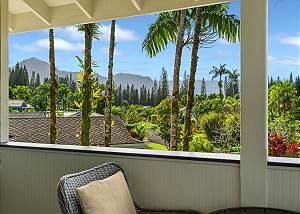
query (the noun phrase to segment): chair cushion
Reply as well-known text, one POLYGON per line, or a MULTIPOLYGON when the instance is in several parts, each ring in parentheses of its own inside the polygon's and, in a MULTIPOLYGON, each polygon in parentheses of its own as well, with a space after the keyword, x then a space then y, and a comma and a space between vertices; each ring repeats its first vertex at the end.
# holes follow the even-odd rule
POLYGON ((110 177, 100 180, 92 182, 84 186, 77 188, 77 192, 80 203, 84 214, 130 214, 135 214, 136 212, 126 181, 123 173, 120 171, 110 177))

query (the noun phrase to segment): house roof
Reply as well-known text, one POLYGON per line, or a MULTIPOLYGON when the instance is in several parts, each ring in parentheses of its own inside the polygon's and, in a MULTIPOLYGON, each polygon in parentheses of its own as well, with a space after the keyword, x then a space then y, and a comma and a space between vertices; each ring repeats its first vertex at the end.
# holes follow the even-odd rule
POLYGON ((96 22, 146 14, 150 14, 164 11, 180 9, 224 2, 229 0, 8 0, 8 8, 9 12, 7 17, 9 24, 10 33, 15 33, 52 28, 70 25, 75 25, 85 23, 96 22))
MULTIPOLYGON (((36 114, 25 114, 23 117, 18 114, 10 114, 9 123, 9 127, 10 141, 21 142, 44 143, 49 143, 49 122, 50 118, 36 114)), ((80 127, 80 117, 58 117, 57 120, 58 133, 57 144, 72 145, 80 145, 78 131, 80 127)), ((112 145, 123 144, 133 144, 142 143, 144 142, 132 138, 121 120, 115 117, 115 123, 112 129, 112 145)), ((92 145, 104 145, 104 115, 95 117, 91 117, 91 124, 90 136, 92 145)))
POLYGON ((45 114, 42 112, 10 112, 9 115, 10 120, 12 118, 38 118, 45 117, 45 114))
POLYGON ((14 99, 10 99, 9 102, 9 107, 18 107, 19 108, 23 106, 24 105, 26 105, 26 102, 23 100, 14 99))

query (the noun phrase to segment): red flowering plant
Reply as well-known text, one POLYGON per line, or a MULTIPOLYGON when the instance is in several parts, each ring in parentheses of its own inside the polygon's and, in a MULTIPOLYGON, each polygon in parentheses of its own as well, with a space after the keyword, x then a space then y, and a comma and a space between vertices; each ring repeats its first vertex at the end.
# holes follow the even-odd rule
POLYGON ((274 132, 270 132, 268 136, 269 146, 269 154, 270 156, 281 157, 299 157, 300 151, 300 147, 298 143, 287 143, 287 138, 279 134, 274 132))

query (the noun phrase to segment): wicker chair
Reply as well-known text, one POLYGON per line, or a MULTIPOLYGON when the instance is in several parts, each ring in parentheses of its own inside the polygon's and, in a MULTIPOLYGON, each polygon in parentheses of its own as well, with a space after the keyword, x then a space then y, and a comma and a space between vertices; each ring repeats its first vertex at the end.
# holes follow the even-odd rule
POLYGON ((224 209, 212 212, 209 214, 300 214, 295 212, 285 210, 270 208, 252 207, 241 207, 239 208, 234 208, 224 209))
MULTIPOLYGON (((59 204, 63 214, 82 214, 82 212, 78 198, 77 199, 76 188, 83 186, 91 182, 104 179, 113 175, 119 171, 121 171, 125 174, 120 166, 116 164, 112 163, 105 163, 105 164, 95 167, 91 169, 74 174, 67 175, 61 178, 58 185, 58 198, 59 204)), ((179 211, 155 210, 143 209, 135 203, 137 214, 157 214, 161 213, 178 214, 198 214, 198 212, 192 211, 183 211, 177 210, 179 211)))

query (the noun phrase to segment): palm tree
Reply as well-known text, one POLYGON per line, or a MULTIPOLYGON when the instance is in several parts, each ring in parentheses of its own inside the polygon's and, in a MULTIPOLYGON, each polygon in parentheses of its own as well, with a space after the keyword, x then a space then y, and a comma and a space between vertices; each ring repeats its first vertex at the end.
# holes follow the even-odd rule
POLYGON ((235 69, 229 72, 229 74, 230 81, 232 92, 232 96, 236 96, 234 95, 238 92, 234 90, 237 88, 238 84, 238 79, 240 75, 241 74, 239 74, 237 69, 235 69))
POLYGON ((200 34, 201 30, 200 23, 200 18, 201 8, 197 8, 196 10, 194 26, 194 32, 193 43, 191 59, 191 63, 189 80, 187 93, 187 97, 185 113, 184 131, 183 146, 183 151, 189 151, 189 143, 191 140, 192 133, 191 124, 191 113, 194 100, 195 78, 197 66, 198 58, 198 52, 200 41, 200 34))
POLYGON ((218 77, 219 77, 218 85, 219 89, 219 94, 222 100, 224 96, 223 94, 223 90, 222 92, 223 85, 222 76, 228 74, 229 72, 230 71, 226 68, 226 64, 221 65, 221 63, 219 68, 218 68, 214 66, 213 65, 213 69, 208 73, 213 75, 212 79, 214 79, 218 77))
POLYGON ((185 109, 184 126, 183 149, 185 151, 189 151, 189 142, 191 141, 192 133, 191 114, 194 101, 195 77, 197 69, 198 61, 198 55, 199 47, 214 43, 216 40, 216 38, 224 38, 230 42, 235 43, 239 37, 239 33, 240 23, 238 19, 233 15, 226 14, 228 9, 229 9, 228 4, 221 4, 205 7, 197 8, 190 10, 191 18, 195 19, 194 20, 194 31, 192 37, 192 49, 191 58, 190 75, 188 86, 186 107, 185 109))
POLYGON ((108 74, 108 78, 106 83, 105 100, 105 146, 109 146, 111 143, 111 132, 112 126, 111 128, 112 120, 111 110, 112 102, 112 93, 113 65, 114 52, 115 44, 115 31, 116 21, 112 19, 111 27, 110 42, 109 51, 109 55, 108 74))
POLYGON ((180 23, 178 31, 177 41, 176 46, 176 50, 174 66, 173 79, 173 85, 171 101, 171 120, 170 141, 170 146, 171 150, 177 150, 178 136, 178 122, 179 104, 178 106, 179 100, 179 86, 180 88, 179 82, 180 70, 181 64, 182 52, 184 45, 184 37, 186 22, 186 10, 182 10, 180 14, 180 23))
POLYGON ((92 43, 93 39, 98 39, 99 33, 99 27, 96 23, 93 23, 89 24, 79 25, 78 30, 85 33, 85 43, 84 58, 83 79, 83 83, 82 92, 83 96, 82 107, 82 113, 80 133, 80 139, 81 145, 86 146, 90 145, 90 135, 91 121, 90 116, 92 108, 92 86, 93 82, 92 73, 93 72, 92 67, 92 56, 91 52, 92 48, 92 43))
POLYGON ((56 93, 57 87, 56 74, 55 69, 56 71, 55 64, 54 44, 54 36, 53 29, 49 29, 49 53, 50 73, 51 82, 50 91, 50 143, 55 144, 56 142, 57 136, 56 117, 56 93))
POLYGON ((187 24, 187 10, 180 10, 182 11, 169 12, 161 13, 158 17, 156 21, 149 27, 149 31, 143 43, 143 49, 145 49, 150 57, 153 57, 166 48, 168 43, 171 42, 176 43, 176 49, 174 66, 173 79, 173 86, 171 104, 171 118, 170 141, 170 150, 177 150, 178 132, 178 115, 179 109, 178 105, 179 97, 179 77, 181 64, 182 52, 184 45, 184 37, 185 31, 187 24))

